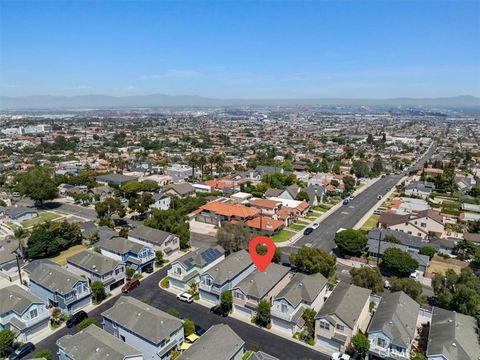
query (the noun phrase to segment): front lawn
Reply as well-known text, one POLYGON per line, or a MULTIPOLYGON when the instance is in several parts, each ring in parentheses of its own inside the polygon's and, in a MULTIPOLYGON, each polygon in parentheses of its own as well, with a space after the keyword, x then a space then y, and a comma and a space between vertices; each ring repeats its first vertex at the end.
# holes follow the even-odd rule
POLYGON ((280 242, 284 242, 289 240, 295 233, 291 231, 287 230, 283 230, 278 233, 274 235, 271 237, 273 241, 277 243, 280 242))
POLYGON ((79 253, 87 249, 84 245, 80 244, 79 245, 75 245, 66 250, 62 251, 60 254, 53 258, 51 259, 60 265, 65 265, 67 262, 67 258, 79 253))
POLYGON ((367 231, 377 226, 378 218, 379 220, 380 215, 374 214, 362 225, 361 230, 365 230, 367 231))
POLYGON ((307 224, 303 223, 298 223, 298 222, 288 226, 287 230, 288 229, 296 231, 300 231, 307 227, 307 224))
POLYGON ((64 216, 56 212, 52 211, 45 210, 42 210, 38 211, 38 217, 21 222, 22 227, 24 228, 28 228, 32 227, 37 224, 40 223, 47 221, 55 221, 60 219, 64 217, 64 216))

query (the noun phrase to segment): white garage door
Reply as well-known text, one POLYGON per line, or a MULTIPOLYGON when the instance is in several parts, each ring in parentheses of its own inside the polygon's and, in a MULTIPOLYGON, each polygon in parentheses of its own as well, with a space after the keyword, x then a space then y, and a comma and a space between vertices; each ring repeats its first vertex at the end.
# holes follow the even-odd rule
POLYGON ((217 295, 201 290, 200 289, 199 294, 201 299, 209 301, 216 304, 219 303, 219 298, 217 295))
POLYGON ((244 307, 238 305, 234 305, 234 312, 235 312, 240 315, 244 316, 250 319, 252 318, 252 311, 244 307))
POLYGON ((285 320, 272 316, 271 320, 272 322, 272 326, 281 331, 284 333, 292 335, 293 333, 293 329, 294 325, 291 323, 285 320))
POLYGON ((333 351, 340 351, 340 344, 337 342, 333 340, 324 338, 325 337, 317 336, 317 341, 319 346, 331 349, 333 351))

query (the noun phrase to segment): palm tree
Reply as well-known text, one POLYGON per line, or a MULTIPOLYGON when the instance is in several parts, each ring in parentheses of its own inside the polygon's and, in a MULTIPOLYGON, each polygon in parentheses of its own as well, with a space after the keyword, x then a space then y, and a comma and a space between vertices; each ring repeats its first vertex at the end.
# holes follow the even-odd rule
POLYGON ((25 247, 25 239, 28 234, 26 230, 22 227, 16 227, 14 231, 14 236, 17 241, 18 239, 19 244, 19 248, 23 256, 24 251, 25 247))
POLYGON ((204 173, 204 168, 207 163, 207 159, 206 155, 202 153, 199 157, 198 162, 199 166, 200 165, 202 177, 203 179, 204 173))
POLYGON ((195 176, 195 168, 198 163, 199 157, 197 153, 192 153, 189 158, 188 161, 188 165, 192 167, 192 178, 196 177, 195 176))
POLYGON ((223 168, 223 167, 225 163, 225 158, 223 154, 219 154, 218 156, 217 154, 215 159, 217 172, 221 175, 223 168))
POLYGON ((213 165, 216 161, 216 156, 217 155, 213 154, 209 156, 208 161, 210 164, 210 174, 213 178, 213 165))

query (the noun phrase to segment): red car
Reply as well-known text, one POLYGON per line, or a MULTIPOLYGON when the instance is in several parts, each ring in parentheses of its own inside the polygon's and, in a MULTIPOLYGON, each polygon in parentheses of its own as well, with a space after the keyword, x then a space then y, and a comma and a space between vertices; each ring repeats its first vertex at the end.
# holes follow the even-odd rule
POLYGON ((129 281, 122 287, 122 293, 126 294, 127 293, 131 291, 137 287, 140 286, 140 281, 137 279, 133 279, 129 281))

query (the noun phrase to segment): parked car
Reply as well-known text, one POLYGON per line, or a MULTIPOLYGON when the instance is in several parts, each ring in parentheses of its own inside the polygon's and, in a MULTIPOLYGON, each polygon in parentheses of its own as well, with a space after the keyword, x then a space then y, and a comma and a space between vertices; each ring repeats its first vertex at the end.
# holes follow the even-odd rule
POLYGON ((348 205, 349 204, 349 200, 348 199, 344 199, 346 200, 343 200, 343 205, 348 205))
POLYGON ((201 335, 205 334, 206 330, 198 325, 195 325, 195 333, 199 336, 203 336, 201 335))
POLYGON ((311 223, 311 228, 316 229, 321 225, 318 223, 313 223, 312 225, 311 223))
POLYGON ((428 303, 430 306, 434 306, 436 307, 440 306, 440 302, 438 298, 435 296, 431 296, 427 298, 428 303))
POLYGON ((304 231, 304 235, 308 235, 312 233, 314 230, 312 227, 307 227, 304 231))
POLYGON ((27 342, 19 347, 10 355, 9 360, 17 360, 21 359, 34 351, 35 351, 35 347, 33 343, 29 342, 27 342))
POLYGON ((229 313, 229 311, 225 309, 220 305, 216 305, 211 308, 210 307, 210 312, 211 312, 215 314, 220 316, 227 317, 229 313))
POLYGON ((133 279, 129 281, 122 287, 122 293, 126 294, 128 293, 137 287, 140 286, 140 282, 139 279, 133 279))
POLYGON ((413 279, 417 280, 416 279, 418 278, 419 274, 417 270, 416 270, 410 274, 410 278, 413 279))
POLYGON ((188 303, 192 303, 193 301, 193 296, 190 294, 186 293, 183 293, 179 294, 175 297, 179 300, 188 303))
POLYGON ((378 195, 377 198, 378 200, 382 199, 382 195, 378 195))
POLYGON ((386 289, 390 289, 391 287, 391 285, 389 281, 387 280, 384 281, 384 286, 386 289))
POLYGON ((350 358, 350 356, 346 354, 343 354, 339 352, 336 352, 331 355, 331 360, 349 360, 350 358))
POLYGON ((150 265, 144 268, 144 270, 145 272, 150 274, 153 273, 154 270, 153 265, 150 265))
POLYGON ((85 319, 88 318, 88 314, 84 311, 82 310, 72 315, 66 322, 66 324, 67 328, 71 328, 73 327, 85 319))
POLYGON ((382 210, 376 209, 373 213, 377 215, 380 215, 384 212, 382 210))

